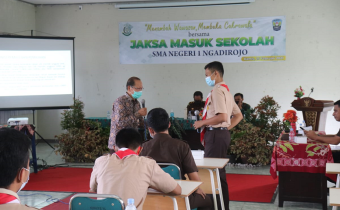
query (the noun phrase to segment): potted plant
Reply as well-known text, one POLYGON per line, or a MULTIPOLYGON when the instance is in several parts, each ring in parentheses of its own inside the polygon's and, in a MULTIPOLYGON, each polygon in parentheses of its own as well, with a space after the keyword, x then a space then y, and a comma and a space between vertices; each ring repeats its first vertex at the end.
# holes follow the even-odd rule
MULTIPOLYGON (((289 124, 292 129, 293 127, 293 131, 296 132, 296 123, 298 118, 296 114, 297 114, 296 111, 292 110, 288 110, 286 114, 285 112, 283 115, 284 119, 283 120, 286 126, 289 126, 289 124)), ((285 132, 287 132, 286 129, 285 132)))
POLYGON ((285 126, 279 118, 277 113, 280 108, 279 104, 270 96, 266 96, 261 99, 259 103, 256 107, 245 112, 244 119, 236 126, 231 131, 232 142, 231 143, 230 150, 231 154, 235 154, 239 158, 243 158, 246 162, 254 164, 268 164, 270 161, 270 155, 272 151, 275 140, 277 140, 285 126))
POLYGON ((300 85, 298 89, 297 87, 294 92, 295 93, 294 97, 297 97, 298 101, 304 94, 304 91, 300 85))
POLYGON ((249 164, 259 164, 266 165, 270 163, 270 161, 272 150, 272 146, 268 144, 267 138, 271 138, 271 135, 268 130, 261 129, 260 127, 255 126, 251 123, 250 123, 243 120, 237 125, 237 129, 233 130, 234 143, 230 146, 231 152, 237 156, 237 158, 241 158, 242 163, 249 164))
POLYGON ((56 154, 62 155, 66 162, 94 162, 96 158, 105 153, 108 152, 107 141, 109 137, 109 128, 102 128, 101 123, 92 121, 84 120, 84 111, 83 113, 84 103, 79 99, 74 99, 74 105, 68 110, 64 110, 62 117, 61 126, 66 132, 55 136, 59 140, 59 144, 57 147, 56 154))

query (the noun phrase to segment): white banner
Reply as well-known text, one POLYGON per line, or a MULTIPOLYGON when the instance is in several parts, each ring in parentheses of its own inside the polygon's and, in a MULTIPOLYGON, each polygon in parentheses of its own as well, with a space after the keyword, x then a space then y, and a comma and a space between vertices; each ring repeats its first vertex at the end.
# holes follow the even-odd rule
POLYGON ((285 45, 286 24, 284 15, 275 17, 246 18, 238 19, 206 20, 182 21, 142 22, 120 22, 119 27, 119 36, 120 64, 153 64, 176 63, 208 63, 216 60, 224 63, 228 62, 275 61, 284 61, 286 52, 285 45))

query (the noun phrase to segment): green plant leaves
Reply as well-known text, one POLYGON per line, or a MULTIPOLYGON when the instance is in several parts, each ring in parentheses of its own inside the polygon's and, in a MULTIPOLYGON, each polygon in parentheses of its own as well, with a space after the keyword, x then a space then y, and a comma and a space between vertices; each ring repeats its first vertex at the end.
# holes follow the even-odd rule
POLYGON ((74 104, 71 110, 65 110, 62 114, 62 118, 61 125, 64 130, 65 128, 67 132, 60 134, 55 137, 59 140, 59 144, 57 147, 56 154, 62 155, 65 160, 69 162, 93 162, 98 157, 108 152, 107 142, 109 137, 110 132, 110 128, 102 128, 101 123, 99 122, 84 120, 84 115, 83 111, 84 105, 79 99, 75 99, 74 104))

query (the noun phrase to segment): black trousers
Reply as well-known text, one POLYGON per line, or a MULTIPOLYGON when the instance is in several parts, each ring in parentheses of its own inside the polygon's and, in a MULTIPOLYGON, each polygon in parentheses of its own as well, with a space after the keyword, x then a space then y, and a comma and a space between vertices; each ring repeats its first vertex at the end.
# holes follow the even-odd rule
POLYGON ((190 208, 193 209, 197 208, 197 210, 213 210, 214 208, 212 200, 212 196, 210 195, 206 195, 205 199, 200 195, 194 192, 189 197, 190 208))
MULTIPOLYGON (((204 137, 205 145, 204 156, 206 157, 217 158, 227 158, 227 151, 230 144, 231 139, 230 138, 230 134, 228 130, 207 130, 204 137)), ((229 210, 229 195, 228 186, 226 178, 226 173, 225 168, 219 170, 220 177, 224 203, 225 207, 225 210, 229 210)), ((218 202, 219 210, 220 208, 220 202, 218 202)))

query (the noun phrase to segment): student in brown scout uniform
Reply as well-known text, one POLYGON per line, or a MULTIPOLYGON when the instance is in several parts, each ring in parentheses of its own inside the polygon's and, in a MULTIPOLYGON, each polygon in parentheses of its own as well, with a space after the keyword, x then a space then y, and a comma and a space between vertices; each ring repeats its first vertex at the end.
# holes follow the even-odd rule
POLYGON ((90 179, 90 192, 95 192, 99 194, 113 194, 118 196, 123 199, 124 203, 127 203, 127 199, 132 198, 134 199, 137 210, 142 210, 147 193, 149 187, 174 195, 178 195, 182 193, 181 188, 173 178, 162 170, 156 162, 155 160, 145 157, 139 157, 137 153, 139 153, 142 142, 142 138, 138 131, 132 128, 124 128, 117 133, 116 140, 116 144, 119 150, 115 153, 102 156, 96 159, 90 179))
MULTIPOLYGON (((210 63, 205 66, 206 83, 213 88, 206 101, 206 106, 203 115, 203 121, 196 121, 194 125, 195 129, 205 127, 206 132, 201 132, 205 135, 201 140, 204 145, 205 143, 205 157, 218 158, 227 158, 227 151, 230 144, 230 135, 229 130, 238 124, 243 118, 243 116, 239 108, 236 104, 233 97, 229 91, 228 87, 223 80, 224 71, 222 63, 216 61, 210 63)), ((225 169, 219 169, 223 198, 225 206, 225 210, 229 210, 229 198, 228 185, 226 179, 225 169)))
POLYGON ((28 182, 30 173, 29 166, 29 150, 31 143, 27 136, 19 131, 11 128, 1 128, 0 131, 0 210, 34 210, 35 208, 28 207, 20 204, 19 198, 17 194, 26 184, 28 182))
MULTIPOLYGON (((184 175, 187 174, 189 180, 197 181, 201 181, 198 175, 198 170, 192 155, 189 145, 185 142, 179 139, 175 139, 170 136, 168 130, 170 126, 169 117, 168 113, 162 108, 155 108, 150 111, 147 116, 147 123, 149 127, 149 131, 150 135, 153 139, 143 143, 143 148, 139 156, 148 156, 154 159, 158 163, 171 163, 177 165, 181 171, 181 175, 182 179, 185 179, 184 175)), ((189 196, 189 200, 191 209, 199 208, 197 210, 208 210, 213 209, 211 198, 204 193, 202 189, 198 188, 194 193, 189 196)))

